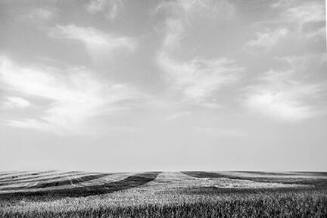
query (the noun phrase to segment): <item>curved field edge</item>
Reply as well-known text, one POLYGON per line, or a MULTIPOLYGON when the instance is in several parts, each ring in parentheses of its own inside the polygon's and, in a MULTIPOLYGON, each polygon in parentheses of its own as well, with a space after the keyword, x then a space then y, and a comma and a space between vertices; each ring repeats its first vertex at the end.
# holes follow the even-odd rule
POLYGON ((67 210, 67 208, 51 208, 54 210, 47 210, 45 207, 38 210, 28 210, 28 208, 20 210, 15 207, 0 209, 0 216, 3 217, 236 217, 317 217, 327 217, 327 195, 326 191, 322 192, 310 191, 295 193, 269 193, 250 195, 233 195, 213 200, 209 198, 204 198, 195 202, 185 200, 174 204, 144 204, 133 206, 123 206, 111 207, 100 202, 104 199, 99 199, 98 206, 88 207, 77 209, 79 204, 75 210, 67 210))
MULTIPOLYGON (((46 181, 59 180, 63 178, 66 178, 78 176, 80 175, 81 177, 83 174, 87 174, 84 172, 73 171, 70 171, 66 172, 56 172, 51 174, 41 175, 40 175, 36 177, 23 178, 19 178, 14 180, 8 180, 4 182, 1 182, 0 180, 0 189, 4 189, 1 187, 11 185, 15 185, 29 183, 42 182, 46 181)), ((87 173, 90 174, 92 173, 87 173)))
MULTIPOLYGON (((129 176, 123 180, 101 184, 77 187, 72 186, 68 188, 64 189, 60 189, 44 190, 43 191, 41 187, 38 191, 29 191, 27 190, 9 193, 0 193, 0 198, 5 199, 19 198, 30 197, 57 197, 61 198, 66 197, 83 197, 93 195, 105 194, 137 187, 145 184, 155 179, 160 172, 148 172, 136 174, 129 176)), ((102 177, 110 174, 103 174, 102 177)))
POLYGON ((11 190, 28 189, 33 189, 37 188, 39 189, 51 187, 56 186, 73 185, 81 183, 87 181, 89 181, 97 179, 107 176, 111 174, 101 174, 99 175, 90 175, 82 176, 75 178, 71 178, 67 177, 63 180, 58 180, 58 181, 54 179, 46 182, 40 183, 34 184, 36 185, 24 186, 19 186, 15 187, 3 188, 0 190, 11 190))
POLYGON ((273 183, 289 184, 292 185, 292 184, 299 185, 306 185, 314 187, 318 189, 326 189, 327 187, 327 177, 325 178, 299 178, 269 177, 241 176, 232 174, 235 172, 222 173, 218 172, 196 171, 183 171, 182 173, 195 178, 224 178, 242 180, 249 180, 254 182, 273 183))
POLYGON ((54 171, 43 171, 39 172, 17 172, 6 175, 1 177, 0 180, 1 183, 7 182, 11 182, 18 181, 24 179, 38 178, 38 177, 43 175, 46 174, 57 173, 54 171))

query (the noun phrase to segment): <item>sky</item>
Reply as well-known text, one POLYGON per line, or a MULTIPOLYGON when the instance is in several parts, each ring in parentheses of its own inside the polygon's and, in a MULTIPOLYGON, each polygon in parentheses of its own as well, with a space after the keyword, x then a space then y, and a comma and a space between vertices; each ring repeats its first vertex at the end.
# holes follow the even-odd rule
POLYGON ((166 0, 143 0, 139 1, 117 0, 0 0, 0 170, 46 170, 51 169, 68 170, 103 171, 108 172, 162 170, 172 171, 185 170, 264 170, 273 171, 304 170, 327 171, 327 88, 326 19, 325 0, 166 0))

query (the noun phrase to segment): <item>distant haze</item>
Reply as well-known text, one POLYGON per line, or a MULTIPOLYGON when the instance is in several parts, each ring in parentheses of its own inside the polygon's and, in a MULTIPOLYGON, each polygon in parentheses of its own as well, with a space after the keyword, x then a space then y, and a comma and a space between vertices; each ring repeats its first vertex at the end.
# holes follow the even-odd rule
POLYGON ((199 0, 143 1, 111 0, 78 1, 50 0, 40 1, 0 0, 0 170, 44 170, 49 169, 103 171, 192 170, 327 170, 327 94, 326 13, 324 0, 253 0, 249 1, 233 0, 199 0))

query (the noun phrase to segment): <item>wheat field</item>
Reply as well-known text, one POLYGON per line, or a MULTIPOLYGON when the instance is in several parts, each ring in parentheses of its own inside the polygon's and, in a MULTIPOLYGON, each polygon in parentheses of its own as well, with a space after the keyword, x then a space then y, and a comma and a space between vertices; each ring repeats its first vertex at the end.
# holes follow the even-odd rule
POLYGON ((42 172, 0 172, 0 217, 7 217, 232 217, 268 217, 275 216, 292 217, 296 216, 303 217, 327 217, 327 173, 319 172, 238 172, 234 171, 218 172, 191 171, 181 172, 150 172, 128 173, 108 173, 72 171, 68 172, 50 171, 42 172))

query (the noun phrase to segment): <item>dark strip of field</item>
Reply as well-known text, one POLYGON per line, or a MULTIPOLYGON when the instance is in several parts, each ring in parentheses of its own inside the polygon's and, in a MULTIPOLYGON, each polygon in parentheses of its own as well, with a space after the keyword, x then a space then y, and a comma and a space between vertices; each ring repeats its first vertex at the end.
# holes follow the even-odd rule
POLYGON ((226 178, 226 176, 225 175, 221 175, 217 173, 213 172, 199 171, 183 171, 181 172, 189 176, 197 178, 226 178))
MULTIPOLYGON (((177 191, 181 194, 194 195, 221 195, 228 194, 226 195, 237 194, 255 194, 274 193, 288 193, 286 192, 293 193, 307 191, 311 190, 315 190, 315 189, 304 187, 289 187, 267 188, 223 188, 211 186, 212 187, 197 187, 183 188, 177 191)), ((321 189, 324 190, 326 189, 321 189)))
POLYGON ((11 180, 21 177, 29 176, 32 175, 32 176, 40 173, 42 172, 36 172, 32 173, 28 172, 18 172, 16 173, 12 173, 4 175, 0 177, 0 182, 4 181, 11 180))
POLYGON ((310 172, 312 171, 296 171, 293 173, 298 173, 307 175, 322 176, 326 176, 327 178, 327 172, 314 171, 310 172))
POLYGON ((103 184, 86 186, 82 187, 70 187, 66 189, 59 189, 45 190, 39 189, 41 190, 30 192, 32 191, 23 191, 8 193, 0 193, 0 198, 27 197, 41 196, 52 197, 83 197, 93 195, 103 194, 110 193, 117 191, 125 190, 143 185, 155 179, 160 172, 148 172, 146 173, 142 173, 133 175, 126 178, 122 180, 115 182, 107 183, 103 184))
POLYGON ((0 173, 0 178, 4 176, 6 176, 11 174, 13 173, 0 173))
POLYGON ((221 173, 214 172, 196 171, 183 171, 184 174, 197 178, 224 178, 233 179, 246 180, 250 180, 255 182, 276 183, 289 184, 306 185, 310 185, 315 187, 316 188, 327 188, 327 178, 295 178, 283 177, 285 178, 277 177, 254 177, 244 176, 228 175, 221 173))
POLYGON ((297 172, 284 172, 286 173, 282 172, 284 173, 280 172, 272 172, 256 171, 236 171, 234 172, 244 173, 253 174, 262 175, 266 175, 281 176, 287 176, 296 175, 295 173, 297 172))
POLYGON ((83 176, 75 178, 70 178, 68 175, 65 180, 54 181, 54 180, 37 184, 29 186, 25 186, 13 187, 3 188, 0 190, 13 190, 26 189, 30 189, 45 188, 61 186, 68 185, 72 185, 79 184, 79 183, 93 180, 101 178, 112 174, 102 174, 98 175, 93 175, 83 176))
POLYGON ((28 178, 37 178, 41 175, 48 173, 54 172, 56 171, 45 171, 43 172, 39 172, 29 173, 21 174, 9 175, 0 179, 0 183, 9 182, 17 181, 28 178))
POLYGON ((82 174, 82 172, 74 171, 70 171, 72 172, 67 172, 59 173, 52 175, 48 175, 50 176, 46 178, 38 176, 36 177, 31 177, 19 179, 11 180, 9 180, 5 182, 0 182, 0 188, 1 190, 1 186, 11 185, 15 184, 30 183, 41 182, 46 181, 57 180, 63 178, 68 178, 74 176, 76 176, 82 174))
POLYGON ((28 173, 32 173, 31 172, 25 171, 12 171, 10 172, 4 172, 0 173, 0 179, 2 179, 8 176, 13 175, 18 175, 22 174, 26 173, 24 174, 28 173))

